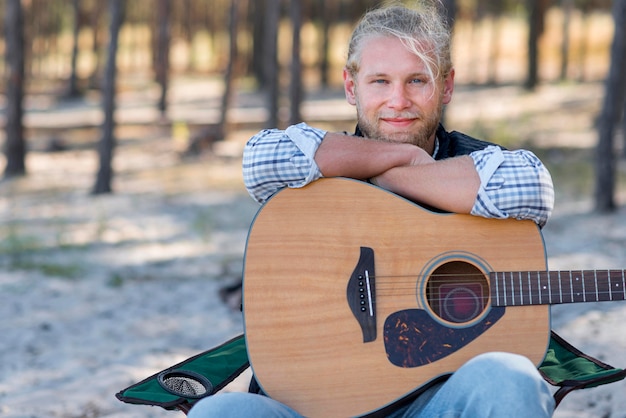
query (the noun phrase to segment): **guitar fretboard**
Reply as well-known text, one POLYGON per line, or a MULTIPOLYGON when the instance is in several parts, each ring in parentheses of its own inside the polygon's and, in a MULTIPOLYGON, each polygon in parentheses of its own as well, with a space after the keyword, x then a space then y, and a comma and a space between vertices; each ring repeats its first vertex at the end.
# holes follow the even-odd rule
POLYGON ((604 301, 626 300, 626 270, 576 270, 572 271, 530 271, 508 272, 490 272, 492 306, 519 306, 604 301))

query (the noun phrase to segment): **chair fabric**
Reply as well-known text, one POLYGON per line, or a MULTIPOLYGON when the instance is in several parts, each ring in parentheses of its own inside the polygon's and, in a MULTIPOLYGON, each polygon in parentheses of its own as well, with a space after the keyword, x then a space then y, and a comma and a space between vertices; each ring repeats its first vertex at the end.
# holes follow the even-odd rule
POLYGON ((626 377, 626 370, 611 366, 578 350, 553 331, 552 332, 548 350, 539 370, 545 380, 554 386, 559 386, 558 391, 554 394, 557 406, 567 394, 574 390, 588 388, 619 381, 626 377))
MULTIPOLYGON (((121 401, 132 404, 159 406, 168 410, 178 409, 186 414, 196 402, 203 397, 213 395, 222 389, 249 367, 244 335, 242 334, 216 347, 208 350, 170 367, 122 390, 115 395, 121 401), (179 379, 182 383, 174 385, 165 384, 167 376, 173 376, 176 383, 179 379)), ((552 331, 549 347, 544 360, 538 369, 546 381, 560 389, 554 394, 557 406, 567 394, 574 390, 597 386, 622 380, 626 377, 626 370, 611 366, 580 351, 552 331)), ((250 391, 254 391, 255 381, 253 377, 250 391)))
POLYGON ((178 409, 186 413, 202 397, 213 395, 222 389, 249 367, 244 335, 242 334, 218 346, 187 359, 126 388, 115 395, 121 401, 132 404, 158 406, 168 410, 178 409), (166 385, 165 379, 169 374, 181 378, 182 385, 166 385))

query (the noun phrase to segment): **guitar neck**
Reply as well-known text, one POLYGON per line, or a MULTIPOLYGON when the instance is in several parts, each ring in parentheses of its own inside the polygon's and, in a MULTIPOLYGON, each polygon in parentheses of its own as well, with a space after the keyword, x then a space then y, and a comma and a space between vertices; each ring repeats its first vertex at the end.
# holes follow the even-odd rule
POLYGON ((529 271, 507 272, 490 272, 492 306, 512 306, 535 305, 626 300, 626 270, 575 270, 573 271, 529 271))

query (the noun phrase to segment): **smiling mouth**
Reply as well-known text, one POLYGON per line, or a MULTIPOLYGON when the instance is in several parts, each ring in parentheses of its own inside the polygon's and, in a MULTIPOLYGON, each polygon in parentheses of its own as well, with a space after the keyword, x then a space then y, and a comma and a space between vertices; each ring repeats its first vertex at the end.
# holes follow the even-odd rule
POLYGON ((410 125, 414 123, 417 119, 413 118, 381 118, 382 121, 390 125, 398 127, 405 127, 410 125))

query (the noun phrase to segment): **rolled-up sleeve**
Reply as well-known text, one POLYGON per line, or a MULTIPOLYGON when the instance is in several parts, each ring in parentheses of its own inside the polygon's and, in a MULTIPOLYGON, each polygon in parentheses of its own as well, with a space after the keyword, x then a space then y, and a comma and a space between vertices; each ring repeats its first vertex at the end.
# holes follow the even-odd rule
POLYGON ((495 146, 490 146, 482 150, 476 151, 470 154, 481 179, 481 183, 475 203, 471 213, 478 216, 502 219, 506 218, 529 219, 541 226, 545 224, 552 212, 554 203, 554 191, 551 177, 547 169, 539 159, 531 152, 526 150, 510 151, 503 150, 495 146))
POLYGON ((243 156, 243 177, 245 185, 250 195, 259 203, 263 203, 279 190, 286 187, 295 188, 301 187, 321 177, 322 175, 314 159, 315 154, 326 132, 301 123, 290 127, 285 130, 271 129, 261 131, 250 139, 245 146, 243 156))

